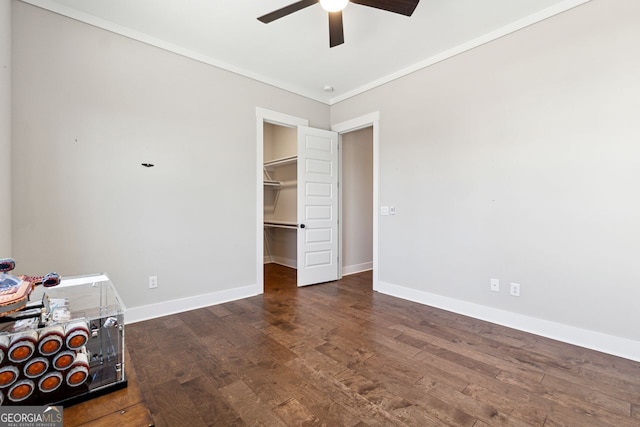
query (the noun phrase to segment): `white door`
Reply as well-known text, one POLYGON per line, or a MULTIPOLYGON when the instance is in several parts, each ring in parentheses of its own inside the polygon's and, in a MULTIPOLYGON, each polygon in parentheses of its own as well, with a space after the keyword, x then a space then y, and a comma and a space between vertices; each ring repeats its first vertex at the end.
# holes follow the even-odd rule
POLYGON ((298 208, 297 219, 298 223, 297 238, 297 286, 302 286, 331 281, 338 279, 338 136, 336 132, 298 126, 298 178, 297 201, 298 208))

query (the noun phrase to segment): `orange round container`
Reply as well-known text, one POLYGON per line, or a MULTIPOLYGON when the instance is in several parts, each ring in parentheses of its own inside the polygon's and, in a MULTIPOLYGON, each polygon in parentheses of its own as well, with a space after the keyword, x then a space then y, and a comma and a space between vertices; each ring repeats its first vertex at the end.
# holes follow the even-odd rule
POLYGON ((53 360, 53 364, 54 368, 61 371, 66 370, 70 368, 75 360, 76 356, 74 352, 68 350, 57 353, 53 360))
POLYGON ((20 372, 18 368, 12 365, 8 365, 0 368, 0 388, 4 388, 11 385, 18 379, 20 372))
POLYGON ((63 375, 59 372, 55 371, 53 372, 48 372, 39 380, 38 385, 39 390, 45 393, 52 392, 59 388, 63 381, 63 375))
POLYGON ((86 353, 79 353, 76 355, 76 359, 71 368, 67 374, 67 384, 72 387, 76 387, 85 383, 89 377, 89 362, 86 353))
POLYGON ((50 356, 61 350, 65 339, 64 328, 60 325, 45 327, 40 331, 38 348, 38 352, 44 356, 50 356))
POLYGON ((82 385, 86 381, 88 377, 88 369, 83 366, 73 367, 69 372, 66 378, 66 382, 69 386, 73 387, 82 385))
POLYGON ((25 365, 23 371, 27 378, 36 378, 40 376, 46 372, 49 367, 49 360, 43 357, 37 357, 28 361, 25 365))
POLYGON ((82 385, 88 379, 89 373, 89 367, 87 355, 84 353, 78 353, 75 361, 72 367, 67 373, 66 378, 66 382, 69 386, 74 387, 82 385))
POLYGON ((12 336, 8 352, 8 359, 15 363, 23 362, 30 358, 34 354, 38 339, 38 333, 33 330, 18 333, 12 336))
POLYGON ((14 384, 9 390, 7 397, 13 402, 20 402, 26 399, 32 395, 35 389, 35 385, 33 381, 28 379, 23 379, 14 384))
POLYGON ((88 323, 84 320, 76 320, 68 323, 65 327, 65 343, 67 347, 71 350, 78 350, 82 347, 88 342, 89 336, 89 330, 88 323))

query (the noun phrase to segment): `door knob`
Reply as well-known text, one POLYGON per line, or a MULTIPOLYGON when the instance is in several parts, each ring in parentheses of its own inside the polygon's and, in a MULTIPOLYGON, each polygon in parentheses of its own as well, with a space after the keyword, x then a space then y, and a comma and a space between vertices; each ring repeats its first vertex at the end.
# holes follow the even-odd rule
POLYGON ((306 227, 305 224, 300 224, 300 228, 304 229, 306 227))

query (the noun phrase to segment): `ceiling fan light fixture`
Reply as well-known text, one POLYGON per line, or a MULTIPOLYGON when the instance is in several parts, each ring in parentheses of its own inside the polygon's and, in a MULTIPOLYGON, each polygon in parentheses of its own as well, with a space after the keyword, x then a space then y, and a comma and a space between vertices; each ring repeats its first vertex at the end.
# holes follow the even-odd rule
POLYGON ((336 12, 341 11, 348 5, 349 1, 350 0, 320 0, 321 7, 328 12, 336 12))

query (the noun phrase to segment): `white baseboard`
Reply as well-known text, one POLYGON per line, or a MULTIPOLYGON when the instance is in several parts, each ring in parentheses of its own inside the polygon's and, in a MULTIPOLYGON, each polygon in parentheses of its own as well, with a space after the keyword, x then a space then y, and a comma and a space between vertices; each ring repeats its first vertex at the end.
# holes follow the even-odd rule
POLYGON ((250 297, 257 295, 255 285, 242 287, 185 298, 143 306, 128 308, 125 314, 125 323, 130 324, 159 317, 182 312, 250 297))
POLYGON ((459 300, 379 281, 375 290, 385 294, 434 307, 523 331, 601 352, 640 362, 640 342, 558 323, 459 300))
POLYGON ((373 268, 373 262, 368 262, 366 263, 359 264, 348 266, 343 266, 342 271, 342 275, 345 276, 362 272, 372 270, 373 268))
POLYGON ((273 263, 285 266, 290 268, 297 269, 297 261, 294 259, 289 259, 280 257, 272 256, 268 262, 266 263, 273 263))

